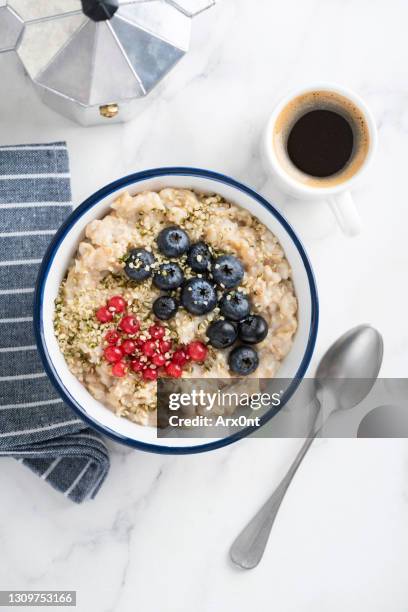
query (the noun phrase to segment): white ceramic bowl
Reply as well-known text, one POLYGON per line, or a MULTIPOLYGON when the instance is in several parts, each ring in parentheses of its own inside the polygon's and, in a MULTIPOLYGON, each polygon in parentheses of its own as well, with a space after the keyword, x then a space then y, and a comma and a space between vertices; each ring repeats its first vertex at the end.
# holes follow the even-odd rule
MULTIPOLYGON (((292 394, 304 375, 311 358, 316 339, 318 323, 318 301, 315 281, 309 261, 302 245, 292 228, 280 213, 262 197, 249 188, 226 176, 210 171, 191 168, 159 168, 130 175, 105 187, 90 197, 73 212, 56 234, 44 258, 37 281, 34 309, 34 324, 38 348, 48 375, 63 399, 91 426, 119 442, 148 451, 174 453, 191 453, 218 448, 250 433, 253 428, 247 428, 232 436, 220 439, 180 439, 158 438, 155 428, 141 426, 116 416, 93 397, 69 370, 57 342, 53 328, 54 302, 61 282, 83 236, 86 225, 95 218, 101 218, 108 212, 111 203, 119 193, 126 189, 133 195, 145 190, 159 190, 165 187, 189 188, 202 192, 216 192, 228 200, 248 210, 257 217, 278 237, 292 268, 294 285, 299 304, 299 324, 291 351, 285 359, 279 371, 279 377, 293 380, 285 395, 285 401, 292 394)), ((262 417, 261 423, 266 422, 275 413, 273 408, 262 417)))

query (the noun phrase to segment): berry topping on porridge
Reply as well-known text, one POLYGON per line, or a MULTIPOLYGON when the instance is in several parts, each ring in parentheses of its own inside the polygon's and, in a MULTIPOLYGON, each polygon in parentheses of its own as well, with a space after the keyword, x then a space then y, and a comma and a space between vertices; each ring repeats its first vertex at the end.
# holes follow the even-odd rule
POLYGON ((115 295, 108 300, 107 305, 108 308, 111 312, 116 313, 121 313, 125 311, 127 304, 123 297, 119 295, 115 295))
POLYGON ((125 315, 120 321, 118 326, 120 330, 128 334, 135 334, 140 328, 140 324, 137 318, 133 315, 125 315))
POLYGON ((215 281, 223 287, 228 288, 234 287, 240 283, 244 276, 244 269, 241 262, 235 256, 229 255, 224 255, 216 259, 212 266, 212 274, 215 281))
MULTIPOLYGON (((122 378, 131 372, 138 373, 143 380, 156 380, 160 376, 165 375, 172 376, 176 371, 176 377, 182 376, 182 368, 189 360, 202 363, 207 359, 208 349, 202 341, 194 341, 185 346, 183 345, 177 346, 172 342, 167 328, 158 323, 152 324, 146 329, 141 329, 139 321, 132 315, 125 314, 123 318, 118 321, 116 328, 109 329, 105 334, 102 341, 103 359, 112 365, 111 372, 112 376, 122 378), (181 372, 172 368, 166 368, 173 364, 181 367, 181 372)), ((121 296, 115 296, 108 301, 109 304, 114 299, 118 304, 127 303, 121 296)))
POLYGON ((257 344, 263 341, 266 337, 268 333, 268 325, 266 321, 262 316, 258 315, 250 315, 240 322, 239 325, 238 332, 239 338, 242 342, 250 344, 257 344))
POLYGON ((242 292, 233 290, 233 291, 224 294, 219 302, 220 312, 225 318, 234 321, 240 321, 249 315, 250 311, 250 302, 248 296, 242 292))
POLYGON ((256 350, 248 346, 238 346, 231 351, 228 361, 231 371, 237 374, 246 376, 254 372, 257 368, 259 364, 259 358, 256 350))
POLYGON ((188 252, 187 259, 187 264, 193 271, 202 273, 211 270, 212 258, 211 250, 205 242, 201 241, 192 245, 188 252))
POLYGON ((212 322, 207 329, 206 333, 210 343, 214 348, 223 349, 233 345, 237 339, 238 335, 237 327, 235 323, 224 319, 219 319, 212 322))
POLYGON ((194 341, 187 345, 187 354, 190 359, 194 361, 200 362, 204 362, 206 358, 208 353, 208 349, 202 342, 198 341, 194 341))
POLYGON ((186 310, 194 315, 203 315, 211 311, 215 308, 217 301, 217 293, 215 285, 209 280, 202 278, 191 278, 183 287, 181 295, 181 303, 186 310))
POLYGON ((157 298, 153 303, 153 312, 156 317, 161 320, 167 320, 173 317, 176 313, 178 309, 179 305, 177 300, 171 296, 167 295, 164 295, 157 298))
POLYGON ((55 311, 55 333, 61 349, 71 370, 95 398, 119 415, 141 424, 156 424, 156 381, 161 378, 226 378, 237 376, 274 377, 280 363, 290 350, 297 325, 297 304, 288 263, 277 239, 255 216, 218 196, 168 188, 157 192, 144 192, 133 197, 125 192, 113 202, 111 212, 102 219, 89 223, 74 260, 60 288, 55 311))
POLYGON ((153 284, 159 289, 166 291, 172 290, 176 289, 181 286, 184 280, 183 272, 181 268, 177 263, 173 262, 168 262, 160 265, 157 271, 154 275, 153 280, 153 284))
POLYGON ((132 280, 138 282, 142 282, 151 276, 155 262, 155 258, 151 252, 143 248, 137 248, 132 250, 128 253, 124 270, 125 274, 132 280))
POLYGON ((107 306, 103 306, 97 310, 96 315, 97 319, 102 323, 107 323, 113 320, 113 313, 111 312, 107 306))
POLYGON ((157 240, 158 249, 163 254, 169 257, 178 257, 184 254, 189 249, 190 241, 188 236, 184 230, 177 226, 164 228, 159 234, 157 240))

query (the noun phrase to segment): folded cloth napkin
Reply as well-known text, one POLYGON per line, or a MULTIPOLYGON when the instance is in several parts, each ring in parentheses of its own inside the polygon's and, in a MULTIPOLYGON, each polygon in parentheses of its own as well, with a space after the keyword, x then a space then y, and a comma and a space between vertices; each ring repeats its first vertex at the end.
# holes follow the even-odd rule
POLYGON ((102 438, 92 430, 62 401, 46 376, 36 349, 32 327, 32 304, 35 280, 43 254, 53 234, 72 209, 71 200, 68 153, 64 142, 47 144, 0 147, 0 456, 10 456, 18 459, 70 499, 79 503, 96 495, 109 470, 109 456, 102 438))

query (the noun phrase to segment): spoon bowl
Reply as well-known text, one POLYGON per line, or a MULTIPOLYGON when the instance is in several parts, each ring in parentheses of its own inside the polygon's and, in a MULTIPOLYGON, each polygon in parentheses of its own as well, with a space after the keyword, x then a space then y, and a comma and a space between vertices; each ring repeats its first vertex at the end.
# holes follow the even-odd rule
POLYGON ((371 390, 378 376, 383 358, 383 340, 378 331, 369 325, 359 325, 344 334, 330 347, 321 360, 317 369, 315 381, 316 394, 321 404, 326 394, 335 399, 335 410, 353 408, 365 398, 371 390))

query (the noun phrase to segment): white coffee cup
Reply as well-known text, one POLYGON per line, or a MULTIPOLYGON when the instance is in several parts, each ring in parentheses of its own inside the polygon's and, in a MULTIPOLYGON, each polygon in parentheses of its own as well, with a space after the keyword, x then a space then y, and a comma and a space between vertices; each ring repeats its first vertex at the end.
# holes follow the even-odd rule
POLYGON ((361 220, 350 191, 366 172, 375 152, 377 141, 377 130, 373 116, 361 98, 350 90, 336 84, 321 82, 299 88, 283 98, 273 111, 267 123, 262 140, 261 152, 265 170, 272 175, 280 189, 298 199, 327 200, 343 232, 350 236, 358 234, 361 230, 361 220), (350 158, 350 162, 336 175, 321 179, 304 174, 292 163, 283 145, 285 139, 284 130, 287 134, 298 118, 307 112, 307 103, 313 109, 321 108, 318 102, 312 107, 311 94, 318 100, 331 100, 337 105, 336 111, 348 113, 352 117, 351 124, 355 121, 356 128, 361 130, 360 141, 356 143, 350 158))

